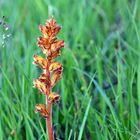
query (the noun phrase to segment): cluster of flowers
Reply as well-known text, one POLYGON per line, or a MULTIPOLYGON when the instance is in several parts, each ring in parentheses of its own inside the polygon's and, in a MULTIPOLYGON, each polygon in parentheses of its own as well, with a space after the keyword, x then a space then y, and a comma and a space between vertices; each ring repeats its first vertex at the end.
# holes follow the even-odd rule
POLYGON ((56 24, 56 22, 53 17, 51 19, 46 21, 46 25, 40 25, 40 31, 42 32, 43 36, 39 37, 38 40, 38 46, 43 50, 41 51, 45 54, 46 58, 36 55, 34 55, 34 64, 40 65, 39 66, 42 70, 43 68, 43 71, 39 78, 40 79, 34 79, 33 83, 35 88, 38 88, 42 94, 44 94, 46 97, 47 106, 42 104, 37 104, 36 107, 36 112, 40 112, 41 113, 43 117, 47 118, 50 114, 50 105, 54 104, 60 99, 60 95, 55 92, 53 92, 51 91, 59 79, 61 79, 62 75, 62 72, 63 68, 61 63, 60 62, 56 62, 56 57, 60 56, 60 49, 64 47, 64 41, 62 40, 58 40, 56 36, 60 30, 61 28, 60 26, 56 24))

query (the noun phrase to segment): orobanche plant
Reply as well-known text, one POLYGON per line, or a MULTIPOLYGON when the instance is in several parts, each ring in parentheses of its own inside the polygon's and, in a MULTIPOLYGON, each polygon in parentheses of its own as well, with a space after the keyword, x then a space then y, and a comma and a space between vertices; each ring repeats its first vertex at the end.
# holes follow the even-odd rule
POLYGON ((42 57, 37 55, 34 55, 34 64, 38 64, 39 66, 43 71, 40 76, 39 79, 35 79, 33 82, 35 88, 38 88, 43 95, 45 95, 46 99, 46 105, 41 104, 37 104, 36 107, 36 112, 39 112, 45 119, 46 117, 46 123, 48 131, 48 134, 49 140, 54 140, 54 135, 52 125, 52 105, 57 103, 56 102, 60 99, 60 95, 55 92, 52 91, 52 89, 56 84, 59 79, 61 79, 62 75, 62 72, 63 68, 61 63, 60 62, 56 62, 56 58, 61 55, 60 50, 60 49, 64 47, 64 41, 62 40, 58 40, 56 35, 57 35, 61 28, 60 26, 56 24, 56 22, 52 16, 50 19, 51 20, 47 20, 45 25, 40 25, 40 31, 42 32, 43 36, 39 37, 38 40, 38 46, 43 50, 41 51, 45 54, 45 58, 42 57))

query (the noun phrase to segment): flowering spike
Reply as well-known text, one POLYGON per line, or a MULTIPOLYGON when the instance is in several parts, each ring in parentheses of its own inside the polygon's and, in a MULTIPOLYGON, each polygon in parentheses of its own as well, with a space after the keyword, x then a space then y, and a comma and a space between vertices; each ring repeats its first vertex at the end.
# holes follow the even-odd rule
POLYGON ((36 112, 40 112, 42 115, 42 116, 46 118, 46 122, 48 127, 48 130, 49 140, 54 140, 53 129, 52 130, 51 119, 51 106, 55 103, 60 99, 60 95, 59 95, 54 92, 51 93, 51 89, 62 76, 62 72, 63 68, 61 63, 60 62, 56 62, 56 58, 61 55, 60 50, 60 49, 64 47, 64 41, 62 40, 58 40, 56 35, 58 34, 61 28, 56 22, 52 16, 51 19, 46 21, 46 24, 44 25, 40 25, 40 30, 43 35, 38 38, 38 42, 37 43, 46 57, 44 58, 40 56, 36 55, 34 55, 34 63, 39 65, 43 70, 43 72, 40 76, 39 79, 35 79, 33 83, 34 83, 34 87, 38 88, 46 97, 46 106, 39 104, 36 105, 36 112), (47 109, 46 107, 47 105, 47 109))

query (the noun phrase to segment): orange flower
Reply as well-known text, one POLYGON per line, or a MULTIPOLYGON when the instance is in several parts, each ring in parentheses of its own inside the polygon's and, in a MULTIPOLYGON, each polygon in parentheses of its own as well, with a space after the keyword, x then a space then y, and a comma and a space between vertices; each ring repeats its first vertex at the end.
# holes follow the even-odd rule
POLYGON ((49 113, 47 110, 46 106, 42 104, 37 104, 36 107, 36 111, 34 112, 39 113, 37 112, 41 113, 42 116, 46 118, 48 117, 49 113))
POLYGON ((43 49, 49 49, 50 47, 50 43, 48 39, 43 37, 39 37, 38 40, 38 45, 43 49))
POLYGON ((50 83, 50 79, 48 75, 47 77, 45 73, 42 73, 39 78, 39 81, 45 83, 46 87, 48 85, 49 87, 50 83))
POLYGON ((56 102, 60 100, 60 95, 59 95, 54 92, 53 91, 50 95, 49 93, 48 99, 51 103, 55 104, 56 102))
POLYGON ((61 55, 60 50, 59 50, 55 52, 53 52, 47 56, 47 60, 51 62, 54 62, 56 58, 57 57, 61 55))
POLYGON ((61 40, 54 42, 51 46, 51 52, 55 52, 55 51, 59 50, 59 49, 64 47, 64 41, 62 40, 61 40))
POLYGON ((54 35, 54 36, 60 31, 61 27, 56 24, 56 22, 53 17, 51 17, 50 21, 46 21, 46 24, 47 32, 49 36, 54 35))
POLYGON ((59 62, 55 62, 51 64, 49 68, 49 71, 52 72, 56 70, 61 68, 62 66, 63 65, 59 62))
POLYGON ((62 75, 62 67, 60 68, 56 71, 54 73, 52 77, 51 78, 51 87, 53 87, 56 83, 57 81, 61 79, 62 75))
POLYGON ((41 68, 45 69, 48 65, 48 64, 47 60, 41 57, 42 56, 34 55, 33 59, 34 57, 34 63, 39 65, 41 68))
POLYGON ((48 37, 47 30, 46 26, 42 25, 39 26, 40 30, 46 39, 48 37))
POLYGON ((44 83, 38 80, 39 79, 34 79, 33 84, 34 86, 32 87, 38 88, 40 91, 41 92, 45 94, 46 94, 46 91, 47 89, 44 83))
POLYGON ((46 38, 51 36, 52 34, 54 36, 60 31, 61 27, 57 25, 56 26, 56 22, 54 26, 53 24, 51 28, 50 27, 50 22, 49 24, 47 20, 46 25, 47 26, 41 25, 40 26, 40 30, 44 36, 46 38))

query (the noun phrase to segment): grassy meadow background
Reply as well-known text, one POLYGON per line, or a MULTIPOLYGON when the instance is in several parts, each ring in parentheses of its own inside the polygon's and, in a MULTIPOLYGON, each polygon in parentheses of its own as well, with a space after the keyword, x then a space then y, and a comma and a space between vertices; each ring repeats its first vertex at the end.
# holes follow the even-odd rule
POLYGON ((61 94, 61 101, 53 107, 53 124, 56 140, 140 140, 140 0, 50 0, 31 0, 27 1, 21 0, 0 0, 0 140, 47 140, 45 121, 40 115, 35 113, 35 105, 38 103, 45 103, 45 98, 40 94, 38 90, 32 88, 32 82, 34 78, 38 78, 41 70, 32 64, 34 54, 41 54, 41 50, 36 45, 38 36, 40 36, 39 25, 45 23, 46 19, 53 15, 56 20, 63 27, 58 37, 65 40, 65 47, 62 51, 62 55, 58 60, 62 62, 64 67, 63 77, 58 83, 54 90, 61 94))

